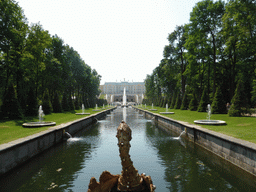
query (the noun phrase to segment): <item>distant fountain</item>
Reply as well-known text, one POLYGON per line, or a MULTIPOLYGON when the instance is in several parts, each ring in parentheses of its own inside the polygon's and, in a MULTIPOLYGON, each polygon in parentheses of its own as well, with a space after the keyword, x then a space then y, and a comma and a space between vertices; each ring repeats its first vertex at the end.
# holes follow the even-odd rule
POLYGON ((96 103, 96 106, 94 110, 92 111, 101 111, 98 109, 98 105, 96 103))
POLYGON ((39 108, 38 112, 39 116, 39 123, 42 123, 43 117, 45 116, 42 109, 42 105, 40 105, 39 108))
POLYGON ((103 105, 103 109, 105 109, 104 103, 103 105))
POLYGON ((174 114, 174 112, 168 112, 168 104, 166 104, 166 112, 160 112, 160 114, 174 114))
POLYGON ((37 122, 33 122, 23 123, 22 125, 23 127, 27 127, 31 128, 36 127, 51 126, 56 125, 56 122, 47 122, 43 121, 43 117, 45 116, 43 112, 42 105, 40 105, 39 108, 38 113, 39 121, 37 122))
POLYGON ((152 111, 157 111, 157 109, 154 109, 154 106, 152 102, 152 109, 148 109, 152 111))
POLYGON ((124 86, 123 100, 123 106, 126 106, 126 99, 127 101, 126 94, 126 90, 124 86))
POLYGON ((226 122, 221 120, 210 120, 211 116, 211 107, 209 103, 207 106, 207 111, 206 109, 207 115, 207 120, 196 120, 193 122, 197 124, 212 125, 226 125, 226 122))
POLYGON ((76 113, 76 115, 90 115, 90 113, 85 113, 84 110, 85 112, 84 104, 82 104, 82 113, 76 113))
POLYGON ((211 107, 209 103, 207 106, 207 110, 206 111, 208 115, 207 116, 207 120, 210 120, 211 114, 211 107))

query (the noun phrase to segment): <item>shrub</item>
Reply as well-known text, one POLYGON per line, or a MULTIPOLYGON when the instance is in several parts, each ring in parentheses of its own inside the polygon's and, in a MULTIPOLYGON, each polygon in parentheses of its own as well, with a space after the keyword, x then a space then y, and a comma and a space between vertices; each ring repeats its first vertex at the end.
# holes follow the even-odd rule
POLYGON ((37 116, 38 114, 38 103, 35 93, 35 89, 32 87, 30 87, 28 95, 26 105, 27 103, 26 108, 26 115, 31 116, 37 116))
POLYGON ((207 108, 207 106, 209 103, 209 98, 207 93, 207 89, 205 88, 201 97, 200 104, 199 102, 198 110, 196 111, 201 112, 205 112, 207 108))
POLYGON ((196 98, 195 93, 193 93, 192 98, 189 104, 189 109, 192 111, 196 111, 198 107, 198 103, 196 98))
POLYGON ((235 93, 231 101, 231 106, 229 112, 228 111, 229 116, 242 116, 244 113, 249 112, 250 112, 249 109, 247 98, 244 89, 244 84, 243 77, 240 77, 236 88, 235 93))
POLYGON ((61 105, 63 110, 65 111, 69 111, 70 107, 69 109, 68 97, 67 99, 67 94, 65 91, 63 94, 61 105))
POLYGON ((172 98, 171 103, 169 108, 172 109, 173 109, 176 101, 176 95, 175 92, 172 96, 172 98))
POLYGON ((45 114, 50 114, 53 110, 52 105, 50 99, 48 90, 46 90, 43 97, 43 101, 42 106, 44 113, 45 114))
POLYGON ((223 114, 227 113, 226 104, 225 99, 224 101, 223 95, 220 88, 218 87, 216 90, 216 91, 213 101, 211 108, 212 115, 213 114, 223 114))
POLYGON ((61 113, 62 111, 62 107, 60 101, 59 96, 57 91, 55 91, 54 95, 53 104, 52 102, 53 112, 57 113, 61 113))
POLYGON ((187 110, 188 108, 189 103, 188 102, 187 93, 186 91, 183 97, 182 102, 180 109, 183 110, 187 110))
POLYGON ((1 108, 3 116, 12 119, 17 119, 22 117, 21 109, 20 108, 17 97, 17 94, 14 88, 13 84, 10 84, 7 89, 7 91, 3 99, 3 104, 1 108))
POLYGON ((181 103, 181 98, 179 92, 177 95, 176 102, 174 108, 175 109, 180 109, 181 103))

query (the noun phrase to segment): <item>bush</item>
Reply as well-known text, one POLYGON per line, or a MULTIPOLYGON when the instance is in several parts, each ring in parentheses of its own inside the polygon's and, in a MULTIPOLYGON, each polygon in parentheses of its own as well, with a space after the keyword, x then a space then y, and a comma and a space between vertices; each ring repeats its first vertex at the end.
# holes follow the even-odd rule
POLYGON ((196 111, 201 112, 206 112, 207 106, 209 103, 209 98, 207 93, 207 89, 205 88, 201 97, 200 104, 199 102, 198 110, 196 111))
POLYGON ((63 110, 65 111, 69 111, 70 107, 69 109, 68 97, 67 99, 67 94, 65 91, 63 94, 61 105, 63 110))
POLYGON ((256 107, 256 80, 254 80, 253 83, 253 88, 251 89, 253 89, 251 93, 252 97, 251 98, 251 103, 254 108, 256 107))
POLYGON ((31 116, 37 116, 38 114, 38 103, 35 93, 35 89, 32 87, 31 86, 28 94, 26 105, 27 103, 26 108, 26 115, 31 116))
POLYGON ((177 95, 176 102, 174 108, 175 109, 180 109, 181 103, 181 98, 179 92, 177 95))
POLYGON ((68 94, 68 99, 69 109, 70 111, 74 111, 75 109, 74 103, 72 98, 71 95, 68 94))
POLYGON ((192 98, 189 104, 189 109, 192 111, 196 111, 198 107, 198 103, 195 95, 193 92, 192 98))
POLYGON ((233 97, 231 101, 231 106, 229 112, 228 111, 229 116, 241 116, 245 113, 250 112, 248 103, 246 95, 244 89, 244 84, 243 77, 240 77, 235 91, 235 95, 233 97))
POLYGON ((53 102, 52 105, 54 114, 55 113, 61 113, 62 111, 62 107, 60 101, 59 96, 57 91, 55 91, 53 102))
POLYGON ((187 93, 186 91, 183 97, 182 102, 180 109, 183 110, 187 110, 188 108, 189 103, 188 102, 187 93))
POLYGON ((172 96, 172 98, 171 103, 169 108, 172 109, 173 109, 176 101, 176 95, 175 92, 172 96))
POLYGON ((20 108, 17 97, 17 94, 14 88, 13 84, 12 84, 8 86, 7 91, 5 95, 3 100, 3 104, 1 108, 2 112, 2 115, 11 119, 17 119, 22 117, 21 109, 20 108))
POLYGON ((48 90, 46 90, 43 97, 43 101, 42 106, 44 113, 45 114, 50 114, 53 110, 52 105, 50 99, 48 90))
POLYGON ((218 87, 215 94, 211 108, 211 109, 212 114, 223 114, 227 113, 226 104, 225 99, 224 101, 223 95, 220 88, 218 87))

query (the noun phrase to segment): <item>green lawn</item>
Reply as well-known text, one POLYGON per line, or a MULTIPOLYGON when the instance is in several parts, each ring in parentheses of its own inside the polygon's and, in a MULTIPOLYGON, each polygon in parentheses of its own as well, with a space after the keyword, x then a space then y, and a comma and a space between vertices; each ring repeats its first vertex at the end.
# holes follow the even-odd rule
MULTIPOLYGON (((0 144, 6 143, 14 140, 34 134, 48 129, 50 127, 32 128, 24 128, 23 129, 22 124, 26 122, 33 122, 38 121, 38 117, 28 117, 24 120, 0 121, 0 144)), ((61 125, 59 124, 65 123, 88 116, 90 115, 75 115, 75 113, 82 113, 82 110, 77 110, 73 112, 57 113, 53 113, 49 115, 45 115, 44 117, 44 121, 52 121, 56 122, 56 125, 61 125)), ((87 113, 94 114, 100 112, 98 111, 93 111, 93 108, 88 108, 90 109, 85 109, 85 113, 87 113)), ((98 107, 98 109, 103 109, 99 107, 98 107)))
MULTIPOLYGON (((227 125, 216 126, 208 125, 199 125, 204 128, 225 134, 237 138, 255 143, 256 143, 256 117, 229 117, 228 114, 212 114, 211 119, 212 120, 221 120, 226 121, 227 125)), ((205 112, 200 112, 185 110, 173 109, 169 109, 170 112, 174 112, 176 114, 163 115, 173 119, 187 122, 191 124, 194 124, 194 120, 199 120, 206 119, 207 113, 205 112)), ((151 111, 154 113, 165 112, 166 110, 165 108, 155 107, 153 108, 158 110, 156 111, 151 111)), ((151 107, 146 108, 151 110, 151 107)))

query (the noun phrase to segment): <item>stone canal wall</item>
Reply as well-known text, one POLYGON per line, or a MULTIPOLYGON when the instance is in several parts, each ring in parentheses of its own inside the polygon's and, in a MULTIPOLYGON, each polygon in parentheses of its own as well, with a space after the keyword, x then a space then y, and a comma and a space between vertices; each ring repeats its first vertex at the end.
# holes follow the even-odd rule
POLYGON ((114 108, 106 110, 98 112, 100 113, 95 114, 70 122, 56 126, 50 128, 46 130, 30 136, 9 142, 10 143, 2 144, 0 146, 0 177, 4 174, 18 166, 24 163, 33 157, 48 149, 54 145, 61 142, 67 138, 66 131, 72 135, 82 129, 84 129, 101 118, 105 116, 113 110, 114 108))
POLYGON ((175 132, 179 134, 183 131, 185 131, 185 137, 192 142, 208 150, 229 162, 251 174, 256 176, 256 144, 246 141, 238 139, 219 133, 203 128, 200 126, 192 124, 185 122, 174 120, 165 116, 140 109, 133 108, 143 114, 147 118, 154 119, 155 123, 160 127, 165 130, 175 132))

